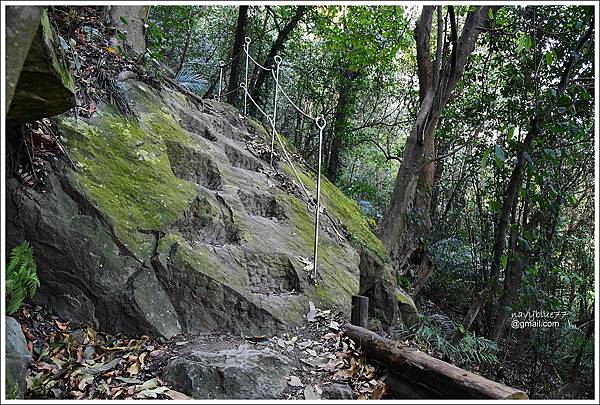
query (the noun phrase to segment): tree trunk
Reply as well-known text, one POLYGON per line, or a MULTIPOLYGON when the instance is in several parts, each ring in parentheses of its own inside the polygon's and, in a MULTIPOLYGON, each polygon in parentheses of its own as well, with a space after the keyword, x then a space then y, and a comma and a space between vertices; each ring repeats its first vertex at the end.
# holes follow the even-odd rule
MULTIPOLYGON (((295 13, 280 32, 271 47, 262 65, 268 68, 270 64, 272 64, 275 57, 278 54, 283 50, 285 43, 291 33, 298 24, 301 19, 308 10, 308 6, 298 6, 295 13)), ((260 69, 252 89, 252 96, 257 103, 257 104, 261 105, 261 101, 263 97, 262 92, 263 87, 271 76, 271 72, 260 69)), ((256 112, 256 108, 253 104, 250 109, 254 113, 256 112)))
MULTIPOLYGON (((434 6, 425 6, 415 29, 420 97, 420 107, 414 125, 408 137, 389 206, 379 226, 379 234, 395 268, 405 274, 413 267, 418 268, 417 273, 422 275, 431 273, 431 269, 423 272, 423 267, 433 264, 424 250, 423 242, 429 235, 431 228, 430 210, 432 189, 435 176, 435 132, 439 116, 449 99, 458 81, 462 75, 468 58, 472 52, 482 28, 489 25, 488 6, 480 6, 468 15, 459 39, 455 35, 455 23, 452 23, 452 58, 443 57, 448 47, 442 44, 443 28, 440 9, 438 9, 438 40, 434 65, 429 49, 434 6)), ((449 17, 454 18, 452 11, 449 17)))
MULTIPOLYGON (((517 234, 519 230, 515 225, 511 233, 509 245, 512 252, 509 256, 505 271, 503 291, 496 309, 497 317, 495 322, 489 322, 493 325, 492 338, 495 342, 499 341, 503 334, 505 329, 506 323, 510 314, 511 306, 518 294, 526 258, 529 253, 528 249, 522 243, 517 241, 517 234)), ((528 219, 529 211, 529 203, 525 201, 521 220, 523 230, 527 231, 531 230, 531 223, 528 219)), ((519 222, 513 218, 513 224, 519 222)))
POLYGON ((188 28, 185 45, 180 59, 179 65, 177 69, 176 74, 177 76, 181 71, 185 62, 191 41, 192 36, 195 25, 195 14, 194 16, 191 9, 188 18, 188 28))
POLYGON ((344 146, 345 134, 345 130, 347 123, 348 116, 351 112, 352 102, 352 82, 358 77, 359 73, 349 69, 345 69, 341 84, 338 98, 334 114, 334 120, 331 132, 331 144, 329 153, 329 157, 326 174, 330 181, 335 183, 339 176, 341 168, 341 156, 344 146))
MULTIPOLYGON (((118 31, 125 34, 127 44, 136 55, 144 55, 146 46, 145 27, 148 16, 149 6, 110 6, 109 14, 111 22, 118 31)), ((111 44, 116 48, 120 41, 116 36, 111 39, 111 44)))
POLYGON ((245 37, 247 18, 248 10, 248 6, 239 6, 238 16, 233 47, 232 46, 231 59, 232 58, 230 76, 228 86, 227 104, 237 105, 237 101, 240 98, 238 92, 235 91, 239 85, 239 82, 242 60, 246 60, 242 56, 245 37))

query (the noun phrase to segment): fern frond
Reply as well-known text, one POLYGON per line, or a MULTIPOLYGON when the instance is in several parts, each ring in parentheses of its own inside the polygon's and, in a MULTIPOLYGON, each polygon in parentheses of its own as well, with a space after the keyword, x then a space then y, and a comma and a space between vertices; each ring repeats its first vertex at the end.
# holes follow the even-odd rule
POLYGON ((10 299, 8 304, 7 305, 7 312, 8 314, 12 314, 18 310, 26 296, 24 291, 22 290, 18 290, 13 292, 10 299))
POLYGON ((19 308, 23 301, 27 296, 33 298, 40 284, 37 274, 37 267, 33 255, 33 251, 29 243, 25 241, 11 250, 9 263, 6 269, 6 295, 8 300, 7 309, 7 313, 13 313, 19 308))
POLYGON ((195 73, 187 70, 182 70, 176 75, 175 79, 180 86, 189 91, 195 93, 199 94, 203 94, 207 90, 209 86, 208 82, 195 73))
POLYGON ((19 265, 25 261, 29 258, 32 258, 32 250, 28 242, 26 241, 19 245, 18 245, 12 249, 9 255, 10 259, 9 265, 6 272, 12 272, 17 269, 15 268, 19 265))
POLYGON ((426 346, 430 351, 448 359, 453 363, 462 366, 471 363, 479 363, 496 364, 498 361, 497 354, 499 350, 496 343, 483 337, 477 336, 473 333, 464 329, 461 324, 450 321, 441 315, 437 316, 435 314, 426 319, 422 319, 422 325, 416 333, 416 339, 426 346), (456 331, 461 331, 462 338, 457 342, 452 341, 456 331))

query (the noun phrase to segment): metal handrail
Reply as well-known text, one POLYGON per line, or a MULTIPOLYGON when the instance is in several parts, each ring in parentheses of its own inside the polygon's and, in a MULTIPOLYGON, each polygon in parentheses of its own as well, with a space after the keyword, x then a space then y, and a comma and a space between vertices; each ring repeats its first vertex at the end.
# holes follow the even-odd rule
POLYGON ((246 56, 244 82, 241 82, 237 88, 227 93, 222 94, 224 67, 232 62, 233 59, 226 63, 221 60, 219 64, 220 68, 218 98, 219 102, 221 97, 243 88, 244 94, 244 116, 248 116, 248 99, 267 120, 271 126, 271 145, 270 164, 273 168, 273 161, 275 142, 276 139, 282 150, 285 160, 291 168, 302 190, 307 195, 307 209, 311 212, 315 212, 315 223, 313 253, 313 278, 316 284, 318 275, 317 268, 320 212, 322 207, 321 202, 321 172, 323 132, 327 123, 323 115, 315 117, 304 111, 294 102, 284 89, 279 80, 279 74, 283 60, 278 54, 274 58, 274 65, 270 68, 264 66, 255 60, 250 54, 249 49, 252 41, 249 37, 245 37, 243 49, 246 56), (283 94, 285 98, 296 111, 315 122, 319 132, 318 165, 317 174, 316 199, 312 196, 303 182, 285 147, 276 128, 276 122, 279 93, 283 94), (265 71, 270 71, 275 83, 275 88, 273 102, 273 114, 271 116, 264 111, 253 98, 248 89, 249 71, 250 62, 265 71))

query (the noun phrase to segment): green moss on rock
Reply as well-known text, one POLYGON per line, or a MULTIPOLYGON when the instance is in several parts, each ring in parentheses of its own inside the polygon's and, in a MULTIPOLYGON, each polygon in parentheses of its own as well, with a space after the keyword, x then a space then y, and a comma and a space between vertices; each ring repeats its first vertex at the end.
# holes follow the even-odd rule
MULTIPOLYGON (((350 276, 341 270, 340 264, 348 259, 348 253, 329 237, 319 237, 318 262, 318 272, 321 280, 315 286, 314 295, 307 291, 307 294, 320 305, 327 307, 334 304, 340 304, 339 297, 348 297, 358 292, 358 278, 350 276)), ((306 252, 312 252, 314 244, 314 218, 302 201, 293 195, 283 194, 281 197, 283 201, 287 201, 291 210, 289 213, 292 221, 296 226, 298 238, 304 242, 306 252)))
POLYGON ((60 58, 56 52, 60 52, 60 48, 58 44, 55 43, 55 37, 51 28, 47 12, 44 8, 41 15, 41 23, 43 35, 43 39, 49 52, 53 67, 60 76, 61 79, 64 86, 73 92, 75 92, 74 80, 71 74, 65 58, 61 54, 60 58))
MULTIPOLYGON (((345 227, 356 242, 372 251, 378 258, 385 258, 385 250, 380 240, 371 230, 366 219, 361 212, 356 202, 344 195, 345 194, 323 176, 321 180, 321 200, 326 210, 329 210, 333 215, 345 227)), ((301 180, 312 193, 315 193, 316 187, 316 183, 315 179, 307 174, 297 165, 295 165, 301 180)), ((295 179, 295 176, 292 169, 289 165, 285 164, 282 169, 287 175, 295 179)))
POLYGON ((260 122, 253 118, 248 116, 247 118, 246 116, 246 125, 254 130, 255 133, 261 138, 265 141, 269 140, 270 142, 271 136, 271 135, 264 127, 260 122))
POLYGON ((76 123, 74 119, 69 117, 61 117, 61 123, 67 144, 78 169, 77 177, 97 203, 99 208, 114 222, 115 231, 122 240, 129 242, 134 246, 128 246, 133 252, 146 250, 146 246, 140 246, 144 238, 138 234, 137 230, 165 230, 180 217, 183 211, 197 194, 196 185, 178 178, 172 172, 164 140, 189 136, 180 128, 176 128, 174 122, 169 120, 162 114, 144 114, 139 123, 129 121, 118 115, 109 113, 89 123, 83 122, 76 123))
MULTIPOLYGON (((372 232, 368 222, 356 202, 349 198, 326 178, 322 176, 321 191, 322 203, 346 228, 356 242, 372 251, 375 255, 381 259, 385 258, 385 250, 379 238, 372 232)), ((289 200, 295 211, 300 216, 298 222, 300 235, 310 247, 314 240, 314 220, 306 211, 306 206, 296 198, 290 198, 289 200)), ((316 193, 316 182, 298 162, 295 167, 301 180, 312 193, 316 193)), ((271 135, 260 122, 251 117, 246 117, 246 124, 251 127, 263 138, 270 141, 271 135)), ((293 170, 288 164, 283 163, 283 171, 294 180, 296 180, 293 170)), ((280 136, 289 153, 297 153, 285 136, 280 136)), ((276 150, 280 148, 276 140, 276 150)))
POLYGON ((402 293, 400 290, 396 289, 395 293, 395 297, 398 302, 402 304, 409 305, 413 307, 415 307, 414 301, 406 294, 402 293))
MULTIPOLYGON (((246 212, 246 203, 240 199, 239 191, 259 191, 251 188, 256 175, 235 168, 220 144, 211 143, 194 132, 188 132, 180 126, 177 116, 191 111, 181 98, 166 93, 159 95, 141 82, 130 81, 123 83, 138 116, 138 121, 125 119, 108 105, 99 105, 100 116, 77 122, 72 118, 63 116, 59 118, 68 149, 77 169, 72 175, 74 188, 103 213, 116 237, 142 262, 154 253, 155 274, 180 316, 183 329, 221 326, 222 320, 230 318, 229 302, 261 320, 273 318, 286 323, 300 322, 310 299, 320 307, 348 312, 351 295, 358 293, 360 276, 358 252, 344 240, 340 241, 325 230, 327 222, 325 217, 319 242, 318 281, 316 285, 298 264, 301 257, 312 257, 314 238, 314 216, 300 198, 274 187, 272 191, 286 216, 285 221, 264 223, 267 219, 255 218, 246 212), (280 253, 289 258, 286 270, 296 270, 301 294, 265 294, 254 289, 253 269, 268 262, 250 263, 252 254, 273 254, 280 253), (241 238, 223 239, 218 233, 227 227, 240 234, 241 238), (147 230, 163 231, 156 247, 154 237, 147 230), (202 302, 205 317, 197 315, 196 302, 202 302), (272 235, 264 235, 264 227, 273 227, 272 235), (218 243, 209 239, 214 235, 218 243)), ((383 246, 372 232, 356 204, 324 178, 321 198, 326 208, 350 233, 354 242, 367 247, 376 256, 383 256, 383 246)), ((229 124, 239 126, 243 121, 232 111, 220 112, 214 128, 228 128, 229 124)), ((315 181, 306 168, 299 164, 300 177, 309 189, 314 189, 315 181)), ((247 123, 268 140, 271 134, 257 122, 249 119, 247 123)), ((283 171, 292 174, 287 165, 283 171)), ((216 118, 206 118, 207 124, 216 118)))

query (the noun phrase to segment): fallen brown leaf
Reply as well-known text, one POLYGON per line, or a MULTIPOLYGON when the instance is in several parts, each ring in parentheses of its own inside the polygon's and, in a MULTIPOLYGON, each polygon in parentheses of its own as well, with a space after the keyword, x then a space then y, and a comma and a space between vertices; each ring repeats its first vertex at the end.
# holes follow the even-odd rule
POLYGON ((132 376, 139 374, 140 370, 140 365, 139 361, 136 360, 135 362, 131 364, 131 366, 127 369, 127 373, 132 376))
POLYGON ((191 400, 192 398, 180 392, 173 390, 170 389, 164 392, 164 394, 170 398, 174 400, 191 400))
POLYGON ((384 396, 387 391, 387 385, 379 380, 378 384, 371 394, 371 399, 379 399, 384 396))
POLYGON ((68 321, 63 323, 58 320, 55 320, 55 322, 58 328, 62 331, 66 331, 68 327, 69 322, 68 321))
POLYGON ((290 386, 295 387, 304 387, 304 385, 301 381, 299 377, 295 376, 290 376, 288 383, 290 386))

